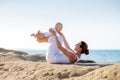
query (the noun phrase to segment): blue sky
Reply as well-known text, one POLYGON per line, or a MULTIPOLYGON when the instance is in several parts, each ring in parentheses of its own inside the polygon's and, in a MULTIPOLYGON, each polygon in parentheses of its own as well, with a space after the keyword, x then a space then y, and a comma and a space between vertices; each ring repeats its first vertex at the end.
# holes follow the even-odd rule
POLYGON ((34 38, 30 37, 30 33, 37 32, 38 29, 43 31, 44 32, 48 31, 49 28, 55 26, 56 22, 60 22, 64 25, 63 32, 65 35, 72 48, 74 48, 74 44, 82 40, 87 42, 89 46, 89 49, 120 49, 120 36, 119 38, 120 32, 120 1, 118 0, 0 0, 0 38, 0 47, 7 48, 20 48, 41 49, 47 49, 48 45, 48 44, 43 43, 41 44, 36 42, 34 38))

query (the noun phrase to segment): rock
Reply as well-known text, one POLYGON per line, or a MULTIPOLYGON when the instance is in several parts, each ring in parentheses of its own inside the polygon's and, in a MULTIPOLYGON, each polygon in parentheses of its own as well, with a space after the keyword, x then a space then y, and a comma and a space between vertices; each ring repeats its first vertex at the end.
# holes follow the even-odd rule
POLYGON ((91 60, 79 60, 78 63, 95 63, 95 61, 91 60))
POLYGON ((5 61, 3 62, 10 61, 31 61, 36 62, 37 61, 41 61, 42 62, 47 60, 45 60, 45 56, 46 55, 42 54, 31 55, 25 52, 12 50, 8 50, 6 49, 0 48, 0 62, 1 62, 5 61))

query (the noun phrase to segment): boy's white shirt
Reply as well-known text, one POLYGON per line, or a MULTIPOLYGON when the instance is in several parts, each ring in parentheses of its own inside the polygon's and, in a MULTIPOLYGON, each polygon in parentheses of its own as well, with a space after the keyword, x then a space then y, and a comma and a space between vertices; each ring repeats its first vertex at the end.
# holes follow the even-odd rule
MULTIPOLYGON (((49 37, 53 35, 49 32, 44 32, 44 36, 47 37, 49 37)), ((57 36, 60 36, 57 32, 55 28, 51 28, 56 32, 57 36)), ((65 46, 63 43, 63 38, 62 41, 62 46, 66 47, 65 46)))
MULTIPOLYGON (((52 34, 49 32, 44 32, 44 36, 47 37, 51 36, 52 34)), ((55 28, 51 28, 56 32, 57 36, 59 36, 55 28)))

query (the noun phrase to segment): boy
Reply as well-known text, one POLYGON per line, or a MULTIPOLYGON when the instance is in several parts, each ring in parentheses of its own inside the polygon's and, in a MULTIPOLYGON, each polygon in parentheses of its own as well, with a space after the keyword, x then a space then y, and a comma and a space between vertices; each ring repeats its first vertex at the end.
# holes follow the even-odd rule
MULTIPOLYGON (((52 35, 48 32, 43 33, 41 31, 38 31, 36 34, 33 33, 33 34, 30 35, 33 36, 38 39, 37 40, 38 42, 43 42, 44 41, 47 40, 46 38, 47 38, 52 35), (44 40, 42 41, 42 40, 44 40)), ((62 31, 63 25, 61 23, 56 23, 55 28, 52 28, 56 33, 60 33, 62 31)), ((58 34, 57 35, 58 35, 58 34)))

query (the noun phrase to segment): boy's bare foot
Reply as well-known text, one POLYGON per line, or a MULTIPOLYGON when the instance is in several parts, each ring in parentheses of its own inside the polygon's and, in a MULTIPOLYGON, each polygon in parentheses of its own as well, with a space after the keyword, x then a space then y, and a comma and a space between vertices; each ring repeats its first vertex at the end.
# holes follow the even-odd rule
POLYGON ((31 33, 31 36, 35 36, 34 32, 32 35, 31 33))
POLYGON ((35 35, 34 33, 30 35, 33 36, 36 38, 40 39, 45 38, 44 33, 42 33, 39 29, 38 31, 35 35))
POLYGON ((37 38, 39 38, 40 39, 45 37, 43 33, 39 30, 38 31, 36 34, 37 38))

